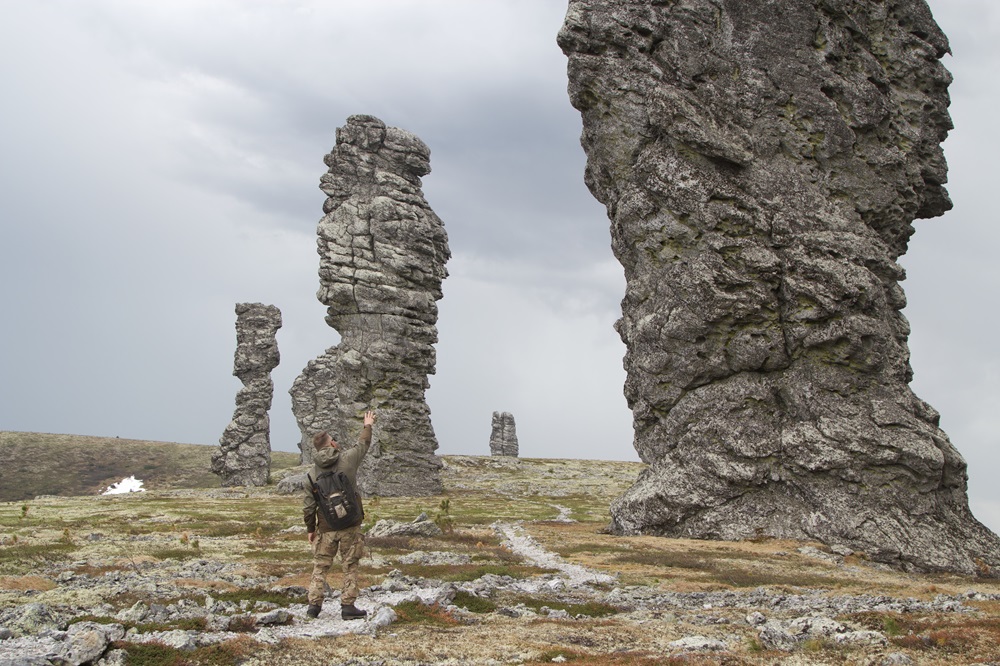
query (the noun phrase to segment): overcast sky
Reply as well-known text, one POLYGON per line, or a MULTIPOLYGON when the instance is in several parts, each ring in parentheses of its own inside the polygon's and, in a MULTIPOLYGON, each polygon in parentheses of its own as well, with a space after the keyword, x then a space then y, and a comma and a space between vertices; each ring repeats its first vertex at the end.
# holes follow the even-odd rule
MULTIPOLYGON (((324 197, 317 186, 337 128, 353 113, 366 113, 413 132, 430 145, 432 173, 424 178, 425 197, 446 225, 453 255, 440 306, 438 364, 428 395, 441 454, 487 454, 492 410, 514 413, 522 456, 638 459, 632 446, 631 415, 622 396, 624 347, 612 328, 625 287, 621 269, 611 254, 606 213, 584 187, 580 116, 567 102, 565 60, 555 43, 567 0, 170 0, 0 0, 0 214, 0 429, 109 436, 215 445, 232 415, 239 382, 232 374, 236 301, 276 304, 283 314, 272 421, 272 448, 293 451, 299 438, 286 391, 308 361, 339 340, 319 302, 315 232, 324 197)), ((942 425, 969 463, 972 507, 979 518, 1000 532, 1000 486, 992 481, 1000 464, 1000 355, 997 351, 1000 228, 994 223, 1000 57, 1000 5, 993 0, 931 0, 930 7, 952 42, 952 113, 956 128, 945 145, 955 209, 942 218, 919 222, 905 263, 915 392, 942 412, 942 425)))

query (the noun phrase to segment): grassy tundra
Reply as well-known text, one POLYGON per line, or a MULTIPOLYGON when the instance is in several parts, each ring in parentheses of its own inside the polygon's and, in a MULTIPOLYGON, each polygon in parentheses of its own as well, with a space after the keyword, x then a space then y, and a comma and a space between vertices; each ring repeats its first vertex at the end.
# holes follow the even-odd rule
MULTIPOLYGON (((1000 600, 999 586, 995 581, 955 576, 907 574, 875 567, 860 554, 834 559, 821 544, 763 539, 738 543, 644 537, 620 538, 605 533, 609 502, 633 482, 643 465, 630 462, 444 456, 444 496, 367 499, 367 525, 383 519, 409 521, 424 512, 443 529, 441 536, 370 538, 370 556, 362 561, 362 587, 379 584, 394 570, 406 576, 465 584, 491 574, 525 581, 554 571, 533 563, 503 544, 492 524, 518 522, 537 543, 566 562, 615 576, 615 583, 524 595, 511 590, 482 597, 459 591, 451 607, 404 603, 396 607, 397 621, 371 635, 285 639, 273 645, 255 641, 252 623, 235 639, 193 650, 179 650, 154 643, 117 642, 136 664, 235 664, 434 663, 739 664, 880 664, 890 653, 900 653, 918 664, 967 664, 1000 661, 1000 600), (763 589, 768 598, 802 595, 930 601, 947 594, 962 601, 963 612, 909 613, 876 610, 843 614, 835 620, 884 634, 886 645, 854 646, 823 639, 804 640, 792 653, 766 649, 747 620, 747 605, 711 608, 646 604, 642 598, 674 594, 687 604, 700 593, 730 592, 744 600, 763 589), (416 550, 464 555, 462 564, 401 563, 398 558, 416 550), (692 635, 723 640, 726 650, 684 653, 670 643, 692 635), (617 597, 608 595, 615 588, 631 592, 617 597)), ((301 526, 300 497, 279 494, 275 487, 223 489, 207 470, 214 447, 101 438, 2 432, 0 448, 5 463, 0 476, 0 612, 31 602, 61 609, 74 621, 90 618, 87 609, 101 606, 116 613, 138 602, 168 604, 185 598, 202 605, 206 598, 297 608, 306 602, 302 594, 275 593, 307 586, 311 559, 301 526), (150 590, 122 589, 111 595, 62 583, 71 576, 95 579, 176 564, 178 572, 193 562, 224 563, 249 583, 176 576, 150 590), (97 495, 104 487, 131 474, 145 481, 148 492, 109 496, 97 495)), ((278 480, 296 465, 297 455, 275 452, 271 476, 278 480)), ((157 627, 124 624, 138 631, 200 628, 197 621, 157 627)))

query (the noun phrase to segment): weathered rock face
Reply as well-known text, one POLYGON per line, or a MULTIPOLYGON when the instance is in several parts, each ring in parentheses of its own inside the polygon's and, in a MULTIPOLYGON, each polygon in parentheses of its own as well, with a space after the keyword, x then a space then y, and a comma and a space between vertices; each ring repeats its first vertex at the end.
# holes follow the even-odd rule
POLYGON ((422 195, 420 177, 430 172, 428 147, 413 134, 386 125, 372 116, 356 115, 337 131, 337 146, 324 158, 329 170, 321 179, 321 190, 328 195, 319 227, 320 281, 319 300, 328 306, 326 322, 340 333, 342 342, 308 364, 290 390, 293 408, 302 434, 301 447, 303 463, 312 461, 312 434, 325 430, 344 446, 353 445, 362 428, 362 416, 367 409, 376 409, 378 416, 372 447, 358 475, 362 492, 386 496, 439 494, 441 464, 434 453, 438 447, 425 398, 429 375, 435 371, 437 305, 450 254, 445 229, 422 195))
POLYGON ((510 412, 496 412, 492 413, 492 428, 490 440, 491 456, 518 456, 518 443, 514 418, 510 412))
POLYGON ((212 471, 220 476, 223 486, 262 486, 267 484, 269 477, 271 450, 270 445, 269 412, 273 396, 273 383, 269 374, 279 363, 280 359, 275 334, 282 324, 280 312, 277 307, 258 303, 238 303, 236 307, 237 320, 236 324, 237 342, 234 363, 234 373, 245 386, 237 393, 235 412, 220 441, 220 449, 212 454, 212 471))
POLYGON ((972 572, 1000 564, 1000 541, 968 511, 965 462, 938 426, 938 413, 912 393, 901 268, 895 261, 905 252, 913 218, 938 216, 950 207, 941 142, 952 125, 947 112, 949 75, 939 61, 949 47, 924 1, 823 0, 785 3, 757 0, 572 0, 558 43, 569 57, 569 97, 583 117, 587 185, 609 211, 614 252, 625 268, 627 287, 617 328, 627 347, 625 393, 634 415, 635 447, 650 468, 612 507, 612 528, 620 533, 735 539, 764 534, 848 545, 878 560, 916 569, 972 572))

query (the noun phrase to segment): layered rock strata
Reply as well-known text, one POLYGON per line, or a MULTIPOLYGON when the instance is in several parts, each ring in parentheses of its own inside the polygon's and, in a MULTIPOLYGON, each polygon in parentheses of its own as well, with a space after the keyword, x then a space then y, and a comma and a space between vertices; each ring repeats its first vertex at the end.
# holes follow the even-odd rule
POLYGON ((518 443, 514 418, 510 412, 499 412, 495 411, 492 415, 492 427, 490 441, 491 456, 499 456, 518 457, 518 443))
POLYGON ((362 492, 386 496, 439 494, 441 463, 434 453, 438 447, 425 397, 429 375, 435 373, 438 305, 450 252, 443 224, 423 197, 420 178, 430 172, 428 147, 413 134, 387 125, 372 116, 354 115, 337 132, 336 147, 324 158, 329 170, 321 179, 320 189, 327 195, 318 229, 320 287, 317 297, 328 307, 326 322, 340 333, 341 342, 307 365, 290 390, 293 408, 301 433, 302 462, 312 461, 312 434, 325 430, 344 446, 352 446, 361 430, 364 411, 374 408, 378 416, 372 447, 358 475, 362 492))
POLYGON ((237 394, 233 419, 226 428, 220 441, 220 449, 212 454, 212 471, 220 477, 223 486, 262 486, 268 484, 271 458, 269 412, 273 396, 273 382, 269 374, 280 362, 275 332, 283 325, 278 307, 256 303, 238 303, 236 307, 237 319, 236 323, 237 345, 234 362, 234 374, 245 385, 237 394))
POLYGON ((939 413, 912 393, 900 257, 906 249, 914 218, 936 217, 952 207, 945 190, 946 165, 940 145, 951 125, 947 110, 950 76, 939 60, 950 48, 924 1, 821 0, 787 3, 758 0, 572 0, 558 42, 569 58, 569 95, 582 114, 587 186, 609 211, 613 251, 624 267, 627 285, 617 329, 627 348, 625 394, 634 415, 635 448, 650 468, 611 508, 613 531, 729 540, 766 535, 841 543, 874 559, 906 568, 982 573, 1000 564, 1000 542, 968 510, 966 463, 938 425, 939 413))

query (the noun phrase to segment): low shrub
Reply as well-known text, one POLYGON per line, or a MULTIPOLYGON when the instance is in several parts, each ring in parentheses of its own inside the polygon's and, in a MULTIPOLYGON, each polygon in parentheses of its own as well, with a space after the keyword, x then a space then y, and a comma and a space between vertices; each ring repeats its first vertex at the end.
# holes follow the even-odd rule
MULTIPOLYGON (((245 600, 251 603, 259 601, 276 604, 280 606, 287 606, 294 603, 307 603, 307 594, 291 595, 280 592, 257 587, 258 588, 244 588, 235 590, 218 592, 211 596, 217 601, 226 601, 234 603, 239 603, 245 600)), ((201 597, 200 603, 204 605, 204 597, 201 597)))
POLYGON ((438 604, 427 605, 417 601, 405 601, 393 607, 397 615, 397 622, 404 624, 428 624, 438 626, 454 626, 460 624, 459 620, 438 604))
POLYGON ((554 610, 563 610, 573 616, 606 617, 620 612, 618 608, 610 605, 595 601, 579 603, 566 602, 551 598, 524 596, 516 596, 511 601, 514 605, 521 604, 537 612, 544 606, 554 610))
POLYGON ((382 537, 366 537, 365 542, 367 547, 372 550, 377 549, 381 551, 408 552, 414 549, 411 546, 412 538, 404 536, 386 536, 382 537))
POLYGON ((458 591, 452 603, 474 613, 490 613, 496 610, 497 606, 494 602, 487 598, 476 596, 463 591, 458 591))

